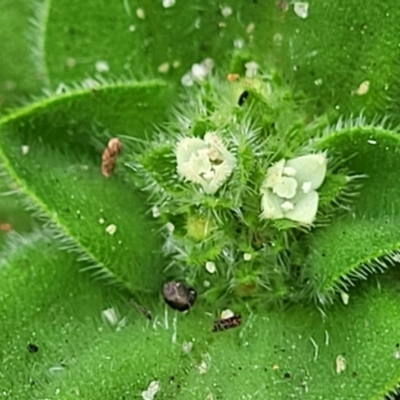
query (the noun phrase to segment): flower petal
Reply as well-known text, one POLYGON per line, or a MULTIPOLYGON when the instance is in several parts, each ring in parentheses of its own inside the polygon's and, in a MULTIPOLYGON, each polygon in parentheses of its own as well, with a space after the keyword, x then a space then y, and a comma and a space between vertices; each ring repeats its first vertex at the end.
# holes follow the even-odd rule
POLYGON ((266 219, 280 219, 284 217, 283 212, 281 208, 281 200, 279 197, 272 193, 272 191, 268 189, 262 190, 261 207, 262 212, 261 216, 266 219))
POLYGON ((273 188, 280 180, 282 176, 285 164, 285 160, 283 159, 282 159, 270 167, 267 171, 267 175, 263 185, 264 186, 268 188, 273 188))
POLYGON ((310 225, 314 220, 317 213, 318 208, 319 196, 316 191, 312 191, 306 194, 300 192, 296 195, 294 209, 289 211, 285 213, 284 217, 300 223, 306 225, 310 225))
POLYGON ((297 187, 298 185, 297 180, 291 177, 281 177, 281 179, 277 182, 273 188, 273 192, 282 198, 289 199, 293 198, 295 196, 297 187))
POLYGON ((327 159, 325 153, 319 153, 315 154, 307 155, 295 158, 287 161, 285 166, 293 168, 297 171, 296 175, 296 179, 301 186, 305 182, 311 182, 311 189, 318 189, 321 185, 325 178, 326 173, 327 169, 327 159))

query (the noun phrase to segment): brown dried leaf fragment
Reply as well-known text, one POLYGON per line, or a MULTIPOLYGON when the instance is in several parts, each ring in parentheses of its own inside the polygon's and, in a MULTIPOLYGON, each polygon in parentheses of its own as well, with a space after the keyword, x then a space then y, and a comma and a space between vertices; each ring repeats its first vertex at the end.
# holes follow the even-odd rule
POLYGON ((102 173, 106 178, 110 177, 113 172, 115 168, 117 156, 121 153, 122 145, 121 141, 117 138, 113 138, 109 140, 109 141, 107 146, 103 152, 102 157, 102 164, 101 169, 102 173))

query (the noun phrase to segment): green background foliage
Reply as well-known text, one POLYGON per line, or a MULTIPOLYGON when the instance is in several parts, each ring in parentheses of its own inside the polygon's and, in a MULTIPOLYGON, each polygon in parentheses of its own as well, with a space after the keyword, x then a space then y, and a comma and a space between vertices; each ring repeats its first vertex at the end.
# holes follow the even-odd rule
POLYGON ((400 240, 398 230, 400 187, 398 177, 400 138, 392 126, 398 125, 399 79, 398 74, 399 14, 397 1, 310 1, 308 18, 298 18, 291 5, 285 13, 274 1, 228 2, 178 0, 174 6, 166 10, 160 1, 47 1, 33 2, 3 0, 0 4, 0 133, 1 191, 13 191, 17 196, 0 198, 0 223, 11 223, 15 232, 0 235, 0 389, 5 398, 113 399, 138 398, 153 379, 162 383, 157 399, 299 398, 304 399, 381 399, 395 391, 400 381, 398 308, 399 278, 396 268, 400 240), (315 232, 312 252, 303 273, 317 299, 339 300, 324 310, 317 305, 293 305, 277 310, 260 309, 243 312, 243 327, 216 334, 210 331, 219 310, 205 310, 200 301, 189 314, 181 315, 165 307, 158 292, 166 278, 162 272, 168 260, 161 259, 161 240, 144 201, 119 163, 116 174, 106 181, 100 174, 101 152, 110 137, 121 135, 144 137, 153 133, 155 126, 171 118, 171 108, 184 90, 179 79, 195 64, 211 56, 220 75, 228 74, 233 53, 240 50, 242 58, 277 67, 295 92, 306 98, 307 121, 324 114, 334 135, 323 135, 319 145, 349 159, 349 168, 366 175, 353 214, 315 232), (154 318, 150 322, 128 304, 131 296, 151 310, 154 318), (102 316, 103 309, 114 307, 120 323, 112 327, 102 316), (334 361, 341 354, 348 361, 346 370, 338 375, 334 361), (344 306, 334 290, 339 288, 350 293, 350 303, 344 306), (356 89, 367 80, 371 87, 365 95, 357 95, 356 89), (97 61, 106 61, 109 72, 96 70, 97 61), (192 340, 193 350, 186 354, 181 345, 192 340), (111 236, 104 229, 113 222, 118 228, 111 236), (223 18, 221 8, 232 7, 232 15, 223 18), (26 346, 34 342, 40 350, 32 354, 26 346), (203 375, 198 371, 203 359, 209 369, 203 375), (159 65, 168 62, 169 72, 159 73, 159 65), (144 9, 145 19, 137 18, 137 8, 144 9), (47 94, 33 102, 43 88, 47 94), (367 120, 352 118, 363 112, 367 120), (29 146, 29 152, 23 155, 22 146, 29 146), (18 108, 30 99, 33 104, 18 108))

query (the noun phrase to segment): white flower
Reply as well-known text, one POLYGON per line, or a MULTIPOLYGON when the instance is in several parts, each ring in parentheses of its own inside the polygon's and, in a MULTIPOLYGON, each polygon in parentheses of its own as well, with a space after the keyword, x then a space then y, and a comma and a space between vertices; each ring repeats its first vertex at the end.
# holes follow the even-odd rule
POLYGON ((220 138, 215 133, 207 132, 203 139, 197 138, 184 138, 178 144, 176 151, 178 173, 189 181, 200 184, 207 194, 213 194, 220 188, 230 175, 236 164, 236 159, 234 155, 228 151, 220 138))
POLYGON ((266 219, 277 219, 286 218, 309 226, 314 221, 318 208, 319 196, 316 190, 321 186, 325 178, 327 167, 327 159, 325 153, 316 154, 303 156, 288 160, 283 159, 276 163, 268 169, 266 177, 261 189, 262 200, 261 198, 262 217, 266 219))

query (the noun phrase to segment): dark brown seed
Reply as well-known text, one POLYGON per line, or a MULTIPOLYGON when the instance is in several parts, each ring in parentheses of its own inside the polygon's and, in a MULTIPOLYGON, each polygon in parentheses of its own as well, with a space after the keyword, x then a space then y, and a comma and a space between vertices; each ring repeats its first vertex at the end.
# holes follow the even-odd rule
POLYGON ((240 96, 238 101, 238 105, 241 106, 244 104, 249 95, 249 93, 247 90, 243 92, 240 96))
POLYGON ((215 332, 222 331, 233 328, 237 327, 237 326, 241 325, 241 316, 239 313, 238 315, 234 315, 233 317, 218 320, 214 321, 213 327, 212 331, 215 332))
POLYGON ((170 307, 174 309, 182 312, 187 310, 193 306, 197 298, 197 294, 194 288, 187 285, 181 282, 172 281, 164 284, 163 289, 163 297, 165 301, 170 307))

